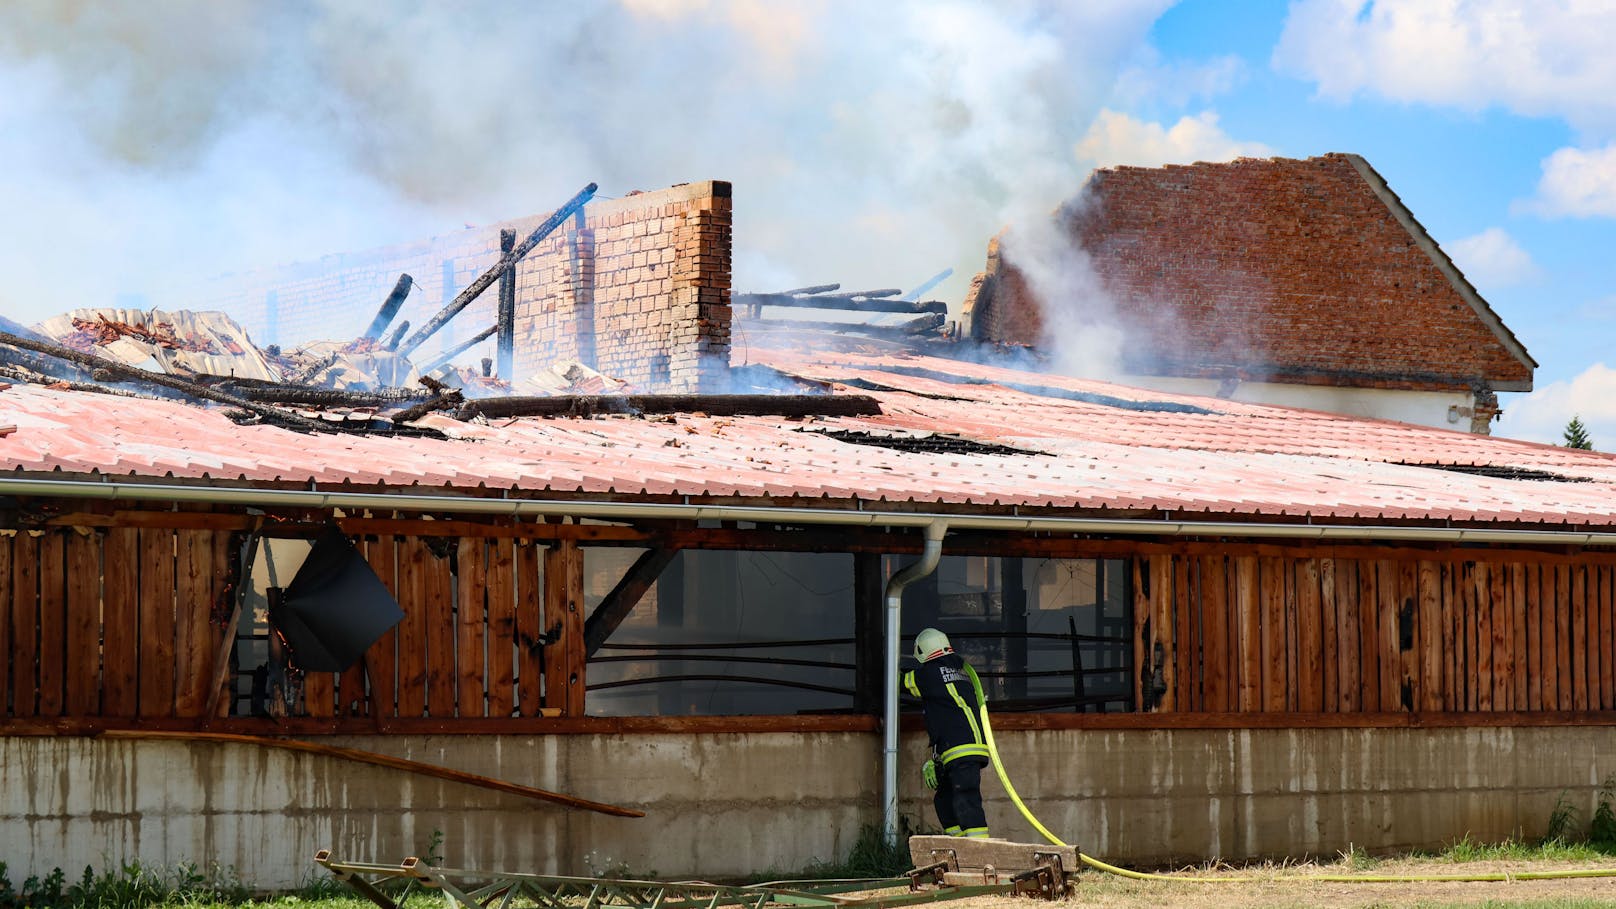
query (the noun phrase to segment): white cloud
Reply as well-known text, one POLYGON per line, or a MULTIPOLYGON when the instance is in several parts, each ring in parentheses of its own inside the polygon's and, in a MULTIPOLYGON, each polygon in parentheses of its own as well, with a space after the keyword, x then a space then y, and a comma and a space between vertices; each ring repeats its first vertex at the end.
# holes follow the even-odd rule
POLYGON ((1125 165, 1158 166, 1162 164, 1225 161, 1244 156, 1255 157, 1272 156, 1272 150, 1260 143, 1238 141, 1222 130, 1215 112, 1206 111, 1194 116, 1185 116, 1170 127, 1137 119, 1106 108, 1100 111, 1087 132, 1074 148, 1077 157, 1098 167, 1125 165))
POLYGON ((1520 206, 1525 210, 1551 217, 1616 217, 1616 142, 1599 149, 1561 148, 1542 162, 1543 171, 1536 197, 1520 206))
POLYGON ((1598 0, 1532 3, 1507 0, 1302 0, 1293 4, 1272 60, 1277 69, 1317 81, 1320 95, 1343 101, 1359 94, 1372 94, 1398 101, 1451 106, 1474 111, 1497 105, 1525 115, 1562 117, 1580 129, 1605 132, 1616 128, 1616 57, 1610 50, 1610 36, 1616 33, 1616 5, 1598 0))
POLYGON ((1445 244, 1446 250, 1468 279, 1485 293, 1486 289, 1525 283, 1539 276, 1541 271, 1528 252, 1523 248, 1502 228, 1491 227, 1478 234, 1445 244))
POLYGON ((1586 426, 1595 448, 1606 451, 1616 451, 1616 371, 1602 362, 1593 365, 1570 380, 1553 382, 1515 400, 1504 402, 1504 414, 1494 431, 1497 435, 1560 445, 1566 424, 1577 415, 1586 426))

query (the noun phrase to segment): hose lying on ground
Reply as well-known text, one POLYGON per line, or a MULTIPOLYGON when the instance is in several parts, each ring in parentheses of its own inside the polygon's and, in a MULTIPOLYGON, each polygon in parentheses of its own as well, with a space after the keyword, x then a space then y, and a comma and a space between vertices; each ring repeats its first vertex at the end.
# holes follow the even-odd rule
MULTIPOLYGON (((1405 875, 1310 875, 1299 880, 1335 883, 1473 882, 1501 882, 1529 880, 1616 877, 1616 868, 1610 869, 1573 869, 1545 871, 1502 872, 1471 874, 1405 875)), ((1052 844, 1067 848, 1071 847, 1052 833, 1037 819, 1019 796, 1004 767, 997 748, 986 705, 986 697, 979 678, 967 662, 965 668, 972 681, 978 700, 982 731, 994 768, 1005 790, 1024 818, 1052 844)), ((1254 879, 1249 877, 1191 876, 1142 872, 1121 868, 1079 852, 1076 857, 1083 863, 1100 871, 1132 879, 1181 881, 1204 883, 1251 883, 1254 879)))

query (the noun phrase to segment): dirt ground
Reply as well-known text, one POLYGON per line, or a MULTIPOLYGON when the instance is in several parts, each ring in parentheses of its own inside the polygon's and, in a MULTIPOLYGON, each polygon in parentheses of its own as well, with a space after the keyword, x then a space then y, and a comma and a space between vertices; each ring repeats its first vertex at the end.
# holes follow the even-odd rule
MULTIPOLYGON (((1582 909, 1598 906, 1616 907, 1616 860, 1592 862, 1455 862, 1438 860, 1403 859, 1376 863, 1360 871, 1340 865, 1307 865, 1242 869, 1198 869, 1172 873, 1175 878, 1206 876, 1240 878, 1240 883, 1199 883, 1186 880, 1133 880, 1093 871, 1082 872, 1069 904, 1116 909, 1220 909, 1224 907, 1327 907, 1331 909, 1357 909, 1371 907, 1410 907, 1485 906, 1491 909, 1514 906, 1547 906, 1582 909), (1504 874, 1595 868, 1609 870, 1612 877, 1486 882, 1427 882, 1339 883, 1318 881, 1316 877, 1345 875, 1394 876, 1504 874)), ((962 909, 1029 909, 1038 903, 996 896, 954 903, 962 909)))

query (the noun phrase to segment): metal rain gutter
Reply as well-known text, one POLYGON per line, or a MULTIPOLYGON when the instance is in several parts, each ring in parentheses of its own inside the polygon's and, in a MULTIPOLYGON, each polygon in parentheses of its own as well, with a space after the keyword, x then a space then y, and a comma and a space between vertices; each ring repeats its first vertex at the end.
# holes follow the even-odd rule
POLYGON ((896 844, 898 840, 898 791, 897 774, 899 735, 899 665, 901 657, 901 611, 903 590, 912 582, 928 575, 935 569, 940 559, 943 539, 948 529, 947 522, 939 520, 926 525, 924 547, 919 560, 903 567, 888 580, 885 593, 885 633, 886 655, 884 677, 883 744, 883 829, 887 844, 896 844))
POLYGON ((103 499, 121 501, 196 502, 264 507, 367 509, 533 517, 568 516, 619 521, 646 520, 716 520, 921 529, 941 521, 952 531, 1017 532, 1322 540, 1350 540, 1600 546, 1616 546, 1616 531, 1537 530, 1376 525, 1331 525, 1161 519, 989 515, 779 507, 584 501, 559 499, 482 498, 448 494, 404 494, 336 492, 84 480, 54 480, 0 477, 0 495, 103 499))

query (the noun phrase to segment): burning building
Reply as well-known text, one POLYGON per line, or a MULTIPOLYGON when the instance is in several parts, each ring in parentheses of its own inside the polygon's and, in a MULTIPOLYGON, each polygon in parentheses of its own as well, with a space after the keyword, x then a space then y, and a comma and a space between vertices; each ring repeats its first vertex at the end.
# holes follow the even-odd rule
MULTIPOLYGON (((945 629, 983 673, 1009 767, 1040 817, 1100 857, 1148 862, 1399 848, 1540 832, 1559 793, 1586 806, 1616 768, 1616 457, 1422 426, 1036 373, 985 348, 937 337, 935 308, 885 291, 729 295, 728 185, 710 182, 588 206, 508 268, 491 227, 462 275, 507 274, 510 320, 467 300, 472 325, 509 325, 517 388, 548 358, 569 357, 629 385, 553 394, 450 395, 443 387, 333 402, 294 385, 161 373, 8 333, 14 380, 0 396, 0 790, 0 851, 19 873, 105 861, 220 862, 261 887, 297 885, 318 847, 385 861, 422 851, 433 830, 456 866, 578 872, 591 852, 667 873, 738 874, 840 855, 866 824, 921 813, 919 717, 883 715, 902 642, 926 625, 945 629), (362 632, 358 660, 333 668, 285 618, 312 548, 334 538, 398 605, 403 618, 362 632), (819 342, 747 324, 810 305, 882 312, 905 323, 862 332, 820 327, 819 342), (119 379, 121 395, 97 394, 97 377, 119 379)), ((990 782, 989 817, 1001 836, 1032 837, 990 782)), ((397 283, 398 259, 374 258, 366 310, 397 283)), ((399 315, 427 325, 464 291, 438 290, 431 306, 399 315)), ((285 332, 304 303, 277 284, 275 319, 285 332)))

